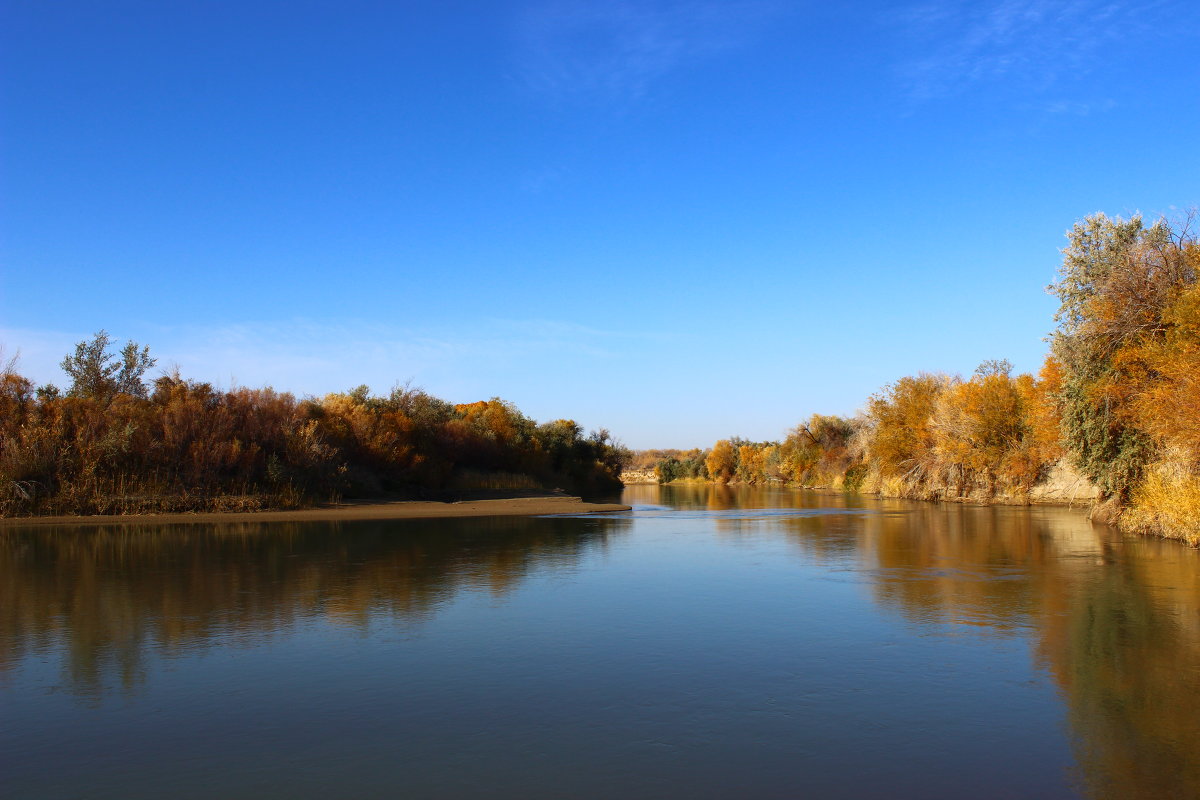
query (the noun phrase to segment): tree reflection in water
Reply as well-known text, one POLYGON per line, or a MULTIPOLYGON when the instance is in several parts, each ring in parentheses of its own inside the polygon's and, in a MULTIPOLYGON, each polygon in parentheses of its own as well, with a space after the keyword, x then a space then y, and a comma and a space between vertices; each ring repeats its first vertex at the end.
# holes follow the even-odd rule
MULTIPOLYGON (((1124 536, 1088 522, 1080 510, 960 506, 877 500, 863 496, 705 486, 631 487, 624 501, 662 507, 631 519, 488 519, 382 523, 146 527, 128 526, 8 529, 0 532, 0 679, 34 657, 62 665, 66 687, 92 703, 112 692, 138 693, 155 659, 180 657, 228 642, 252 646, 315 622, 365 630, 372 625, 420 626, 467 591, 506 596, 537 573, 575 569, 586 556, 614 540, 672 531, 736 544, 738 537, 769 537, 797 559, 861 583, 867 605, 920 632, 958 630, 1030 645, 1030 657, 1052 678, 1062 700, 1082 792, 1093 797, 1200 797, 1200 762, 1195 749, 1200 717, 1200 553, 1172 542, 1124 536), (795 514, 745 513, 793 508, 795 514)), ((694 540, 678 536, 655 540, 660 553, 681 558, 694 540)), ((754 592, 754 584, 737 584, 734 591, 754 592)), ((922 647, 918 635, 907 646, 922 647)))
POLYGON ((115 687, 133 693, 142 681, 145 661, 151 653, 167 657, 231 639, 249 645, 312 619, 364 628, 374 619, 418 623, 466 588, 503 595, 539 566, 569 566, 625 526, 610 520, 581 527, 575 520, 498 517, 481 519, 432 521, 149 526, 129 525, 38 527, 0 531, 0 672, 11 670, 24 656, 61 651, 66 686, 75 693, 96 698, 115 687))
POLYGON ((1200 797, 1200 759, 1195 746, 1200 737, 1200 553, 1176 542, 1124 535, 1107 526, 1093 525, 1081 511, 1050 507, 1024 508, 866 500, 859 495, 757 491, 717 486, 665 486, 660 503, 715 510, 782 505, 795 508, 854 509, 866 504, 884 513, 858 517, 824 513, 778 521, 805 554, 826 564, 852 557, 866 573, 877 603, 918 624, 937 622, 977 626, 993 634, 1031 637, 1036 657, 1054 678, 1065 704, 1081 787, 1089 796, 1121 798, 1200 797))

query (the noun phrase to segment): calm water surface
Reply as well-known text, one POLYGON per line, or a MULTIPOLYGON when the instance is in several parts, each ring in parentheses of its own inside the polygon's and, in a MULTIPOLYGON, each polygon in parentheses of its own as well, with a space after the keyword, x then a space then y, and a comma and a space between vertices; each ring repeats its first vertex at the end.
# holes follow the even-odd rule
POLYGON ((0 529, 0 795, 7 798, 316 797, 863 797, 896 798, 1029 797, 1200 798, 1200 553, 1173 543, 1128 537, 1090 524, 1078 510, 943 506, 789 491, 647 486, 626 490, 635 512, 606 517, 150 527, 146 526, 0 529))

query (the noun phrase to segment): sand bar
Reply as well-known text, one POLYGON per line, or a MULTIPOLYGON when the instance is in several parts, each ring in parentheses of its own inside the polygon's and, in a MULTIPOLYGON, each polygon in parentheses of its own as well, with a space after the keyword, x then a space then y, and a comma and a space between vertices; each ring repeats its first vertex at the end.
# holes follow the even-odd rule
POLYGON ((607 513, 632 510, 630 506, 613 503, 588 503, 577 497, 553 494, 553 496, 466 500, 455 502, 420 501, 350 502, 293 510, 250 512, 213 512, 125 515, 59 516, 14 517, 0 519, 0 527, 76 524, 159 524, 245 522, 286 522, 420 519, 499 516, 532 516, 562 514, 607 513))

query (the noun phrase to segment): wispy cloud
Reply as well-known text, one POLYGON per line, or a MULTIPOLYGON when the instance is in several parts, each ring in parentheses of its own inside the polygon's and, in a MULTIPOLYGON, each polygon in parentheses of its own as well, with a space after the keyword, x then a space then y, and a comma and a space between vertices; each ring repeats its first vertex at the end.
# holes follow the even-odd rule
POLYGON ((655 82, 673 71, 713 55, 746 44, 767 21, 781 13, 782 5, 764 0, 667 2, 594 2, 588 0, 561 0, 532 7, 518 22, 518 56, 521 78, 532 90, 555 96, 581 96, 628 100, 645 94, 655 82))
POLYGON ((186 375, 196 368, 220 378, 223 374, 251 384, 269 382, 286 389, 316 393, 346 388, 364 382, 379 390, 410 379, 429 388, 466 385, 517 369, 531 361, 571 360, 604 361, 613 358, 612 333, 561 322, 480 319, 468 326, 416 329, 354 322, 302 321, 232 326, 216 329, 197 329, 184 332, 176 357, 186 375))
MULTIPOLYGON (((661 335, 649 332, 606 330, 555 320, 481 319, 467 327, 415 329, 353 321, 299 320, 208 326, 170 327, 134 332, 131 337, 149 345, 158 362, 155 374, 178 367, 183 376, 222 385, 272 386, 302 394, 320 394, 366 383, 379 392, 409 380, 457 400, 460 391, 469 399, 501 390, 506 379, 523 371, 555 365, 554 372, 561 372, 568 364, 611 367, 631 349, 664 341, 661 335)), ((39 383, 65 381, 58 364, 75 342, 90 338, 90 334, 0 328, 0 344, 8 357, 20 353, 18 371, 39 383)), ((113 331, 115 339, 122 343, 131 332, 113 331)))
POLYGON ((912 6, 889 15, 886 22, 894 27, 905 45, 920 54, 902 60, 898 75, 912 98, 923 99, 953 95, 975 84, 1017 79, 1030 91, 1044 91, 1065 78, 1083 75, 1136 40, 1152 36, 1171 20, 1172 7, 1191 18, 1196 15, 1167 0, 1128 1, 1056 0, 954 0, 925 5, 912 6))
POLYGON ((1060 100, 1049 103, 1046 107, 1047 112, 1055 115, 1088 116, 1113 110, 1117 106, 1116 101, 1110 98, 1094 102, 1060 100))

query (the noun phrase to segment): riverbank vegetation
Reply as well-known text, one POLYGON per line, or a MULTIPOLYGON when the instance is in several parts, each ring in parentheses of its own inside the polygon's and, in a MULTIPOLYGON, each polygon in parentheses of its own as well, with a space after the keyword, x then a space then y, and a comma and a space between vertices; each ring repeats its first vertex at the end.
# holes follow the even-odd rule
POLYGON ((1097 516, 1129 529, 1200 542, 1200 252, 1193 214, 1174 224, 1096 215, 1081 220, 1070 231, 1058 280, 1048 288, 1061 302, 1046 358, 1037 375, 1015 373, 1007 360, 984 361, 970 378, 931 373, 901 377, 874 394, 855 417, 814 415, 776 442, 718 441, 710 449, 659 459, 654 470, 662 483, 684 478, 753 484, 773 482, 869 491, 908 498, 1027 502, 1054 494, 1049 484, 1074 476, 1094 488, 1097 516))
POLYGON ((155 363, 147 348, 130 343, 117 354, 103 330, 62 361, 72 385, 64 392, 49 384, 36 389, 11 360, 0 377, 0 515, 128 513, 286 509, 347 497, 437 497, 458 491, 488 488, 566 488, 591 495, 620 489, 617 477, 629 453, 603 430, 588 435, 571 419, 538 424, 500 399, 457 405, 405 386, 379 397, 365 386, 319 398, 301 398, 269 388, 224 390, 171 373, 145 383, 145 374, 155 363))

